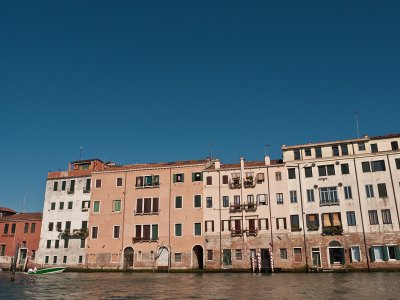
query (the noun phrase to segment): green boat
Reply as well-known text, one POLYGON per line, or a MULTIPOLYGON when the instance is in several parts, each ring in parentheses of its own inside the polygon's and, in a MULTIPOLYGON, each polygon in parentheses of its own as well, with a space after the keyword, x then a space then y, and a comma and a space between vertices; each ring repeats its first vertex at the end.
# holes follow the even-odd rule
POLYGON ((65 267, 51 267, 53 268, 37 269, 29 269, 27 273, 32 275, 47 274, 51 274, 60 273, 64 271, 65 269, 65 267))

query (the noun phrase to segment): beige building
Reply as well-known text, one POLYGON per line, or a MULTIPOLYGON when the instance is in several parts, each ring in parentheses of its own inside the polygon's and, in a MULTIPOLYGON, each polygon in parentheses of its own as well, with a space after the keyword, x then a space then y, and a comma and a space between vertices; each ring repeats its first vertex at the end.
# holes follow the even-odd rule
POLYGON ((284 160, 288 173, 288 190, 291 195, 297 195, 296 200, 292 199, 289 207, 292 231, 302 230, 291 234, 295 246, 290 250, 300 252, 302 257, 292 257, 293 262, 316 268, 383 268, 400 267, 399 234, 399 217, 398 202, 400 195, 400 153, 399 149, 400 135, 389 135, 387 136, 371 137, 322 143, 317 143, 282 147, 284 160))
POLYGON ((109 167, 106 171, 94 172, 93 177, 93 188, 91 201, 89 241, 87 247, 87 266, 92 267, 129 269, 158 268, 203 268, 203 208, 205 204, 202 194, 203 186, 203 178, 202 171, 209 162, 203 161, 185 161, 165 163, 129 165, 109 167))

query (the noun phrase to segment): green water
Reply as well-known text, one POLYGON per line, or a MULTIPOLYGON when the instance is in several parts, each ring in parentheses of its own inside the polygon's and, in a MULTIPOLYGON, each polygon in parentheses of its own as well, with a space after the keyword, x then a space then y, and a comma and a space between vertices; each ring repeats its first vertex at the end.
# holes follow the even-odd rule
POLYGON ((30 275, 18 274, 14 283, 10 281, 10 274, 6 272, 0 272, 0 299, 126 299, 186 299, 190 298, 207 299, 365 299, 400 299, 400 273, 345 273, 283 274, 268 274, 258 275, 243 273, 191 273, 187 274, 167 273, 65 273, 46 275, 30 275))

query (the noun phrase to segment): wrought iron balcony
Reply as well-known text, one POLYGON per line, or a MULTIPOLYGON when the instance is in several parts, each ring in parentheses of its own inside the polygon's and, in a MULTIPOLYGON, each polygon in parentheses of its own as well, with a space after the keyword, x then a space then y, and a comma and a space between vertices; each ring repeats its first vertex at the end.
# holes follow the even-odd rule
POLYGON ((231 237, 242 237, 243 235, 243 229, 239 228, 231 228, 231 237))
POLYGON ((247 212, 255 212, 257 209, 257 204, 255 203, 245 203, 244 206, 244 210, 247 212))
POLYGON ((247 228, 246 231, 246 235, 247 237, 252 236, 254 237, 257 236, 258 232, 258 228, 247 228))
POLYGON ((84 239, 88 237, 88 229, 86 228, 83 228, 79 229, 75 229, 71 232, 70 230, 66 230, 62 233, 60 234, 62 239, 84 239))
POLYGON ((343 227, 341 226, 324 226, 326 227, 322 227, 322 235, 342 235, 343 233, 343 227))
POLYGON ((158 236, 157 238, 145 237, 133 237, 132 239, 132 243, 136 243, 149 242, 158 242, 158 236))
POLYGON ((243 208, 241 204, 232 204, 231 203, 229 212, 232 213, 240 212, 244 209, 243 208))
POLYGON ((159 215, 160 213, 160 209, 156 210, 150 211, 136 211, 135 209, 134 214, 135 215, 159 215))

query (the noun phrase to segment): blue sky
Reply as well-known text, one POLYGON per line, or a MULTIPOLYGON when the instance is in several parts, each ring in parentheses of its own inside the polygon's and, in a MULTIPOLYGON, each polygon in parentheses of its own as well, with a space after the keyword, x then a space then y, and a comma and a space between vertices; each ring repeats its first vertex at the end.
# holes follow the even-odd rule
POLYGON ((0 184, 0 205, 20 210, 27 192, 26 211, 42 211, 46 177, 49 170, 66 169, 68 162, 79 159, 80 147, 84 147, 82 158, 98 158, 119 163, 154 162, 204 158, 209 155, 212 143, 213 154, 224 162, 235 162, 242 156, 249 160, 263 159, 265 144, 269 144, 272 158, 281 158, 280 146, 356 137, 355 112, 359 113, 360 133, 374 135, 399 132, 400 88, 400 1, 95 1, 16 1, 0 1, 0 122, 2 169, 0 184))

